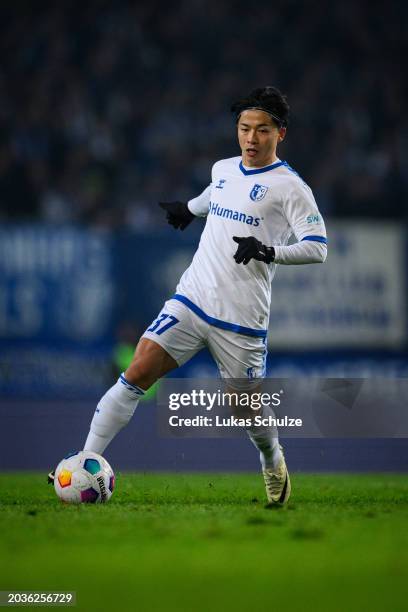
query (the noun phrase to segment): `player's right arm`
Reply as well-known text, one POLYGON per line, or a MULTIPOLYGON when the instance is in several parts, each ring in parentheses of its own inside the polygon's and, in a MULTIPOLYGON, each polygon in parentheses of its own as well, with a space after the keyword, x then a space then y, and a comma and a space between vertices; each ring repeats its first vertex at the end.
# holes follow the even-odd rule
POLYGON ((198 196, 190 200, 187 205, 190 212, 197 216, 202 217, 206 217, 208 213, 210 205, 211 191, 211 182, 204 191, 198 196))
POLYGON ((204 217, 208 214, 210 203, 211 183, 200 195, 186 203, 178 201, 172 202, 160 202, 159 206, 165 210, 168 223, 174 227, 174 228, 184 230, 191 222, 195 216, 204 217))

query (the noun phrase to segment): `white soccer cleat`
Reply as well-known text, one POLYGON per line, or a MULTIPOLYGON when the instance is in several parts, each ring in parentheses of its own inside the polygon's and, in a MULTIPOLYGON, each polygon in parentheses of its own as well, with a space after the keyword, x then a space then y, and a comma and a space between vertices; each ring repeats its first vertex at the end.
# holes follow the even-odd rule
POLYGON ((55 477, 55 470, 52 470, 48 475, 47 480, 48 484, 50 484, 54 483, 55 477))
POLYGON ((280 463, 276 470, 269 468, 262 469, 264 478, 268 504, 272 506, 282 506, 286 504, 291 494, 291 486, 290 479, 285 460, 282 447, 280 447, 282 452, 282 458, 280 463))

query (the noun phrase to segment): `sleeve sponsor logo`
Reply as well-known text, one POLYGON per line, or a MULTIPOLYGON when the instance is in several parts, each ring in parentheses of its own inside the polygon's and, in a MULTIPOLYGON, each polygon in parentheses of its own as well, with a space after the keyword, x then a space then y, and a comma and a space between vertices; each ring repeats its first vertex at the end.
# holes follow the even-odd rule
POLYGON ((306 220, 308 224, 320 224, 321 222, 321 218, 319 214, 315 214, 307 216, 306 220))

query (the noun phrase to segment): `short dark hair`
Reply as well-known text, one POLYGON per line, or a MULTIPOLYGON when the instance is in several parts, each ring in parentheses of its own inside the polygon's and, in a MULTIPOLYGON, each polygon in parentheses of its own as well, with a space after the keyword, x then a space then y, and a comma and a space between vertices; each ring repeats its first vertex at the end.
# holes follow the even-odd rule
POLYGON ((282 94, 280 90, 272 86, 260 88, 256 88, 247 96, 235 102, 231 107, 231 112, 235 114, 237 122, 243 110, 256 109, 262 110, 270 115, 279 128, 283 127, 287 127, 289 118, 290 107, 287 101, 286 95, 282 94))

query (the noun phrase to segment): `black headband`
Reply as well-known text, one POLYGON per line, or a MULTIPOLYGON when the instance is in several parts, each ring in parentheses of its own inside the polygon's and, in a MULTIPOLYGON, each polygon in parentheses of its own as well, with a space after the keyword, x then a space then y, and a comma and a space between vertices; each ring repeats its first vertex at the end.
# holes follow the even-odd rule
POLYGON ((283 119, 280 118, 276 115, 266 108, 259 106, 247 106, 249 107, 242 108, 238 114, 236 119, 238 123, 240 117, 242 113, 243 112, 247 110, 260 110, 270 115, 280 128, 288 127, 287 126, 287 121, 283 119))

